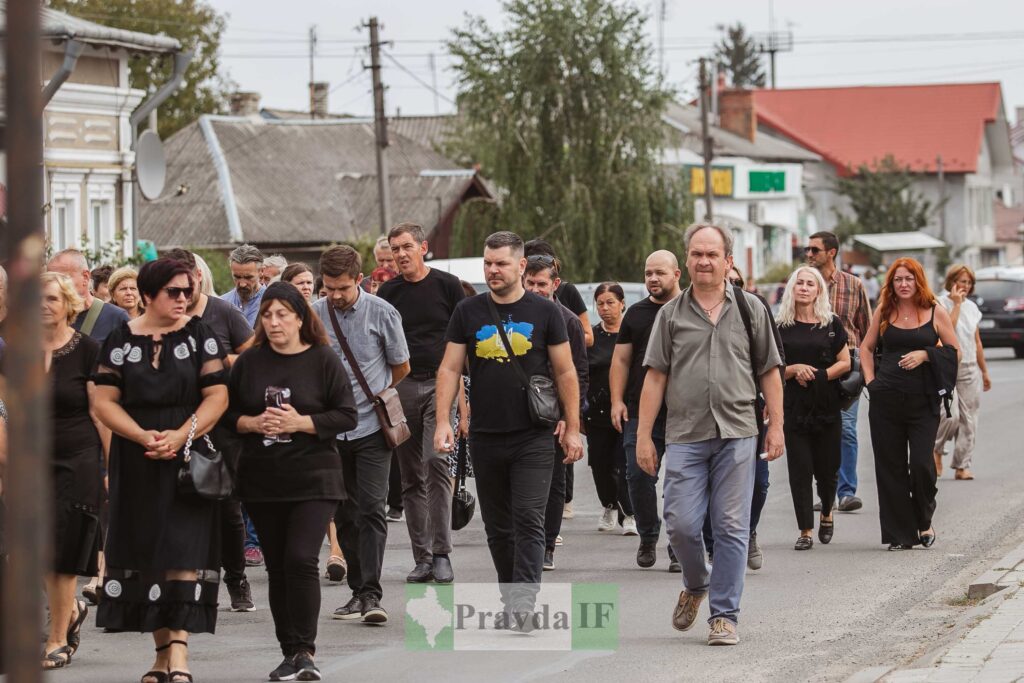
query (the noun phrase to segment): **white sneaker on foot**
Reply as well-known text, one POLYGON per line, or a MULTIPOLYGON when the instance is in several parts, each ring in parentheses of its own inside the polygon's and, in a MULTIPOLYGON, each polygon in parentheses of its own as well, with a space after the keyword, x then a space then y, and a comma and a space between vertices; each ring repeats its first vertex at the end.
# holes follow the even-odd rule
POLYGON ((555 545, 558 546, 562 546, 563 544, 563 539, 561 535, 560 534, 556 536, 555 545))
POLYGON ((627 536, 637 536, 638 534, 635 517, 631 515, 630 516, 626 516, 623 522, 623 526, 622 535, 627 536))
POLYGON ((598 524, 598 531, 610 531, 615 527, 616 519, 616 511, 614 506, 604 508, 598 524))

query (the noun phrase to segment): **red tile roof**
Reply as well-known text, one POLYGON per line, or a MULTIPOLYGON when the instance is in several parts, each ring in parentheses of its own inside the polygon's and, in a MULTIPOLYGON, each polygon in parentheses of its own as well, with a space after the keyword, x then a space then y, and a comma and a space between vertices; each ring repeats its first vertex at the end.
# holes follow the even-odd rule
POLYGON ((1001 89, 998 83, 959 84, 755 90, 755 105, 759 123, 774 129, 823 156, 845 174, 847 167, 856 170, 862 163, 871 166, 891 153, 900 164, 918 172, 936 172, 936 159, 941 154, 945 172, 975 172, 985 124, 996 120, 1001 108, 1001 89))

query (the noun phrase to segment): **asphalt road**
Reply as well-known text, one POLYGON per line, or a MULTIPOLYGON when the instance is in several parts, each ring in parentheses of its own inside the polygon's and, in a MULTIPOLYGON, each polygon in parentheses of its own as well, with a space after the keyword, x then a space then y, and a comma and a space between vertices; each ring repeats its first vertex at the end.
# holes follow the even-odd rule
MULTIPOLYGON (((1014 360, 1007 350, 989 352, 994 389, 983 397, 973 482, 955 482, 948 471, 940 481, 935 527, 939 536, 934 548, 889 554, 880 543, 875 486, 867 424, 867 401, 862 401, 860 479, 864 510, 838 516, 833 544, 798 553, 791 548, 797 534, 784 462, 772 463, 770 495, 758 533, 766 557, 762 570, 747 573, 737 648, 707 648, 706 602, 695 629, 683 634, 672 630, 669 617, 681 586, 679 575, 668 574, 663 538, 657 568, 643 571, 634 564, 637 539, 596 531, 599 509, 588 467, 576 465, 576 518, 564 522, 565 545, 556 555, 558 570, 544 574, 545 581, 618 583, 620 594, 620 642, 614 652, 416 652, 405 649, 403 578, 412 566, 405 524, 391 524, 384 573, 385 605, 392 619, 385 628, 330 620, 331 611, 349 598, 348 588, 324 583, 317 660, 327 681, 469 681, 568 680, 605 681, 721 680, 753 681, 842 680, 865 667, 909 661, 955 630, 957 621, 968 608, 962 601, 967 583, 1024 539, 1019 522, 1024 509, 1019 422, 1024 416, 1024 361, 1014 360)), ((198 681, 260 681, 280 660, 266 597, 266 574, 258 567, 249 572, 259 610, 251 614, 221 613, 216 635, 194 636, 190 648, 192 669, 198 681)), ((135 681, 151 662, 152 640, 140 634, 102 634, 91 619, 83 632, 81 649, 69 669, 49 675, 51 681, 135 681)), ((453 559, 458 581, 492 582, 493 572, 478 514, 472 525, 457 533, 453 559)))

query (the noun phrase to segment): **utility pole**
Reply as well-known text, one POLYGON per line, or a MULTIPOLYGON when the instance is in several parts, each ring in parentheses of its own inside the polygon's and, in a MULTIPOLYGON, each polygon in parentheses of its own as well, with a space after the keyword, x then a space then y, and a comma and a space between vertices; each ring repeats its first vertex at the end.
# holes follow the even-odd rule
POLYGON ((0 146, 6 153, 6 181, 8 185, 8 224, 4 238, 9 278, 8 314, 5 333, 6 404, 9 409, 7 463, 4 479, 6 506, 6 536, 10 558, 0 569, 3 575, 1 643, 8 681, 38 683, 43 676, 39 662, 41 621, 40 580, 50 569, 51 544, 43 540, 53 538, 49 463, 51 438, 49 383, 42 366, 39 269, 45 255, 43 220, 42 90, 39 60, 40 50, 40 0, 7 0, 4 42, 6 134, 0 146))
POLYGON ((758 47, 758 51, 763 54, 768 53, 770 57, 770 75, 771 89, 776 89, 776 53, 792 51, 793 47, 793 36, 791 31, 775 31, 774 4, 773 0, 769 0, 769 32, 755 37, 758 47))
POLYGON ((371 66, 373 90, 376 145, 376 155, 378 182, 381 234, 386 234, 391 224, 390 209, 390 197, 387 155, 388 139, 384 100, 384 88, 381 76, 379 25, 376 17, 371 17, 368 24, 370 35, 371 66))
POLYGON ((666 19, 666 0, 659 0, 658 15, 658 74, 659 80, 663 80, 665 75, 664 70, 664 27, 666 19))
POLYGON ((434 53, 429 53, 429 67, 431 71, 431 78, 433 97, 435 115, 439 114, 439 103, 437 83, 437 77, 435 57, 434 53))
POLYGON ((939 201, 939 216, 940 238, 943 242, 947 241, 946 229, 945 192, 945 179, 943 159, 941 154, 936 158, 939 201))
POLYGON ((712 201, 713 197, 712 178, 712 141, 709 129, 709 114, 708 110, 709 84, 706 58, 700 58, 699 78, 700 104, 703 149, 704 185, 705 213, 704 219, 709 222, 713 220, 713 212, 712 201))
POLYGON ((316 105, 314 93, 314 67, 315 53, 317 41, 317 27, 314 25, 309 28, 309 83, 308 87, 309 105, 309 112, 311 120, 316 118, 316 105))

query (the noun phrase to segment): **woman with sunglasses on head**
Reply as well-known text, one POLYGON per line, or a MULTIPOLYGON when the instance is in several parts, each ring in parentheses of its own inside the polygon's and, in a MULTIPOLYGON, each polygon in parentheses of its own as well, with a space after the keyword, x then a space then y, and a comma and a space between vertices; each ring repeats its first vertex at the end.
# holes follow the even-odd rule
POLYGON ((114 432, 110 450, 109 481, 110 517, 105 550, 106 567, 96 625, 118 631, 152 632, 156 653, 155 661, 141 683, 181 683, 193 681, 188 665, 188 634, 215 631, 219 571, 218 502, 179 488, 179 472, 185 467, 184 446, 191 437, 191 450, 206 453, 208 448, 201 436, 209 432, 228 406, 224 354, 211 330, 201 321, 186 314, 194 286, 190 267, 176 260, 163 258, 143 264, 137 276, 146 312, 113 331, 105 341, 94 376, 96 387, 95 411, 102 422, 114 432))
POLYGON ((230 407, 226 419, 244 438, 243 454, 240 460, 237 493, 245 505, 260 538, 269 580, 269 603, 284 660, 269 675, 269 680, 320 680, 320 673, 313 661, 321 597, 318 576, 318 559, 325 529, 345 495, 342 462, 335 445, 337 435, 353 429, 358 421, 350 381, 339 357, 329 345, 325 329, 301 293, 291 283, 279 282, 268 285, 260 305, 253 347, 241 354, 232 369, 230 384, 230 407))
POLYGON ((870 398, 869 418, 876 471, 882 541, 891 550, 905 550, 917 545, 931 547, 936 538, 931 519, 935 511, 936 473, 933 452, 939 421, 939 399, 928 365, 938 344, 955 349, 958 343, 949 313, 936 302, 920 263, 910 258, 898 258, 890 267, 880 294, 879 303, 860 348, 862 370, 870 398), (876 347, 881 347, 881 355, 875 358, 876 347))

